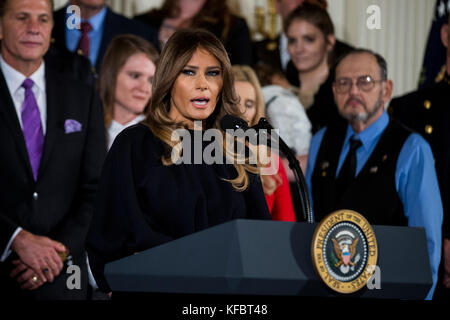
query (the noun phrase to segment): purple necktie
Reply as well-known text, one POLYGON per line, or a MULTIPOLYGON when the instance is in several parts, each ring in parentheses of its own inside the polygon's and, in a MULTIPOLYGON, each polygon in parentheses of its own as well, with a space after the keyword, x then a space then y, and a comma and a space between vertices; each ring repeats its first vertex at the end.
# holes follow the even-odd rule
POLYGON ((23 127, 23 132, 34 177, 35 181, 37 180, 38 171, 40 163, 44 142, 44 138, 41 120, 40 113, 32 88, 34 83, 31 79, 26 79, 21 86, 25 89, 25 98, 22 106, 22 110, 21 114, 23 127))

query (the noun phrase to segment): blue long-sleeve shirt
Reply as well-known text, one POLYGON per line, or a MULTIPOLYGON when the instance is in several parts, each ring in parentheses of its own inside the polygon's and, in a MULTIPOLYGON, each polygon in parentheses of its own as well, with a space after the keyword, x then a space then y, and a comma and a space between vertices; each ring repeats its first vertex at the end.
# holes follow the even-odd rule
MULTIPOLYGON (((443 216, 443 210, 435 168, 433 155, 429 144, 418 134, 413 133, 406 140, 398 157, 395 175, 396 190, 403 205, 405 215, 408 221, 408 226, 425 227, 433 281, 433 286, 425 299, 431 300, 436 285, 441 254, 441 231, 443 216)), ((385 111, 373 124, 357 135, 349 124, 348 126, 336 173, 337 178, 349 150, 350 138, 354 135, 361 140, 362 146, 356 150, 357 163, 356 170, 357 176, 373 152, 389 122, 389 117, 385 111)), ((312 195, 311 180, 317 156, 326 128, 322 128, 312 139, 309 152, 306 174, 306 180, 310 194, 312 195)), ((311 202, 314 209, 313 198, 311 202)))
MULTIPOLYGON (((87 21, 91 24, 92 28, 88 35, 89 35, 90 44, 89 49, 89 59, 92 65, 95 66, 100 49, 103 33, 104 25, 104 21, 106 16, 107 10, 106 5, 100 12, 90 18, 86 20, 81 19, 81 22, 87 21)), ((81 37, 81 31, 77 29, 69 29, 66 24, 66 45, 67 49, 73 52, 77 49, 78 44, 81 37)))

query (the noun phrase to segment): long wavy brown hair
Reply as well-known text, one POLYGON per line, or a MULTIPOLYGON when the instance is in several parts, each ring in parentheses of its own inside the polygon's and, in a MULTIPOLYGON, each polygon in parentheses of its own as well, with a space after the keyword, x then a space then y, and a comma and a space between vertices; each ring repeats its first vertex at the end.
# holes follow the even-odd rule
POLYGON ((115 37, 111 42, 105 54, 100 70, 97 86, 100 97, 103 105, 105 126, 109 127, 113 118, 114 111, 115 95, 118 74, 121 69, 126 63, 129 58, 135 54, 139 53, 143 53, 156 65, 158 61, 159 55, 157 51, 152 44, 145 39, 135 35, 129 34, 124 34, 115 37))
MULTIPOLYGON (((226 51, 220 40, 210 32, 202 29, 185 29, 175 32, 163 48, 156 70, 153 81, 152 95, 145 122, 153 133, 166 145, 166 151, 161 160, 164 165, 173 165, 171 157, 172 150, 178 143, 171 140, 173 131, 179 128, 184 128, 184 124, 174 122, 169 116, 171 101, 171 94, 174 83, 197 49, 202 49, 208 52, 220 62, 223 80, 223 85, 214 111, 206 120, 204 129, 219 129, 222 133, 224 154, 227 155, 225 133, 221 130, 220 121, 225 114, 239 116, 238 99, 234 89, 234 80, 231 65, 226 51)), ((247 164, 238 164, 234 162, 238 175, 235 179, 229 180, 237 191, 243 191, 248 187, 249 181, 247 171, 256 173, 257 169, 247 164)))

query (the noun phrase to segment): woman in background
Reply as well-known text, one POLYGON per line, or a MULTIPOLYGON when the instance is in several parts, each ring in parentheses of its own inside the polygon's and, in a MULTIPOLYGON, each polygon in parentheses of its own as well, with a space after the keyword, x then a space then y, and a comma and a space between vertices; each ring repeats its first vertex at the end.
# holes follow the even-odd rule
MULTIPOLYGON (((249 126, 255 126, 261 117, 265 117, 265 108, 264 99, 258 79, 253 69, 247 66, 235 65, 233 69, 235 80, 235 89, 240 99, 239 105, 240 109, 243 114, 241 117, 248 122, 249 126)), ((288 221, 296 221, 296 216, 294 211, 290 188, 285 169, 280 157, 276 157, 279 162, 278 172, 273 175, 261 175, 261 178, 266 200, 273 220, 288 221)))
POLYGON ((114 38, 110 44, 105 54, 100 71, 98 83, 98 88, 104 110, 104 119, 107 130, 107 145, 109 151, 117 135, 124 129, 145 119, 144 112, 150 101, 152 90, 152 82, 159 54, 151 43, 144 39, 138 36, 130 34, 124 34, 114 38))
POLYGON ((232 64, 240 64, 251 65, 253 60, 252 53, 252 43, 248 26, 246 20, 232 13, 225 0, 165 0, 160 9, 154 9, 146 13, 137 16, 134 18, 150 25, 159 31, 159 39, 162 47, 172 34, 177 30, 188 28, 202 28, 211 32, 222 41, 227 51, 232 64))
POLYGON ((198 130, 215 129, 222 131, 221 146, 225 149, 226 142, 225 135, 220 128, 220 121, 225 114, 239 116, 238 99, 234 90, 232 69, 225 49, 219 39, 209 32, 198 29, 178 31, 171 37, 163 48, 154 78, 152 96, 145 122, 126 129, 119 135, 109 152, 103 168, 98 190, 96 205, 87 242, 90 265, 100 290, 107 293, 111 291, 103 273, 105 263, 234 219, 271 219, 265 200, 257 168, 248 164, 206 163, 200 154, 201 163, 193 164, 184 161, 178 162, 179 156, 186 146, 172 139, 176 129, 182 129, 190 135, 192 141, 203 134, 198 130))
POLYGON ((294 85, 299 87, 299 92, 298 96, 307 113, 312 125, 313 133, 317 131, 322 127, 341 119, 338 113, 334 101, 332 89, 332 83, 334 80, 334 65, 337 58, 334 48, 335 44, 334 27, 331 19, 327 11, 320 6, 305 2, 290 13, 285 22, 284 29, 288 39, 288 50, 291 60, 288 66, 288 80, 294 85))

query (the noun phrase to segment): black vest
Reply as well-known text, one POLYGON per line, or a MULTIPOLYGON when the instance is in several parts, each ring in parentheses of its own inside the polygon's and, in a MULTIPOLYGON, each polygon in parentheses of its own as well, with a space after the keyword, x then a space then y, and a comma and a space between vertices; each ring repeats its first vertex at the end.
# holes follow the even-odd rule
POLYGON ((323 138, 318 154, 312 178, 312 189, 315 220, 319 223, 327 214, 340 209, 350 209, 361 213, 373 225, 384 225, 407 226, 407 220, 404 215, 403 205, 397 193, 395 181, 396 164, 400 152, 406 140, 412 132, 396 121, 391 121, 385 130, 370 157, 353 182, 343 194, 341 199, 336 198, 336 170, 347 130, 347 123, 343 122, 339 124, 328 127, 323 138))

